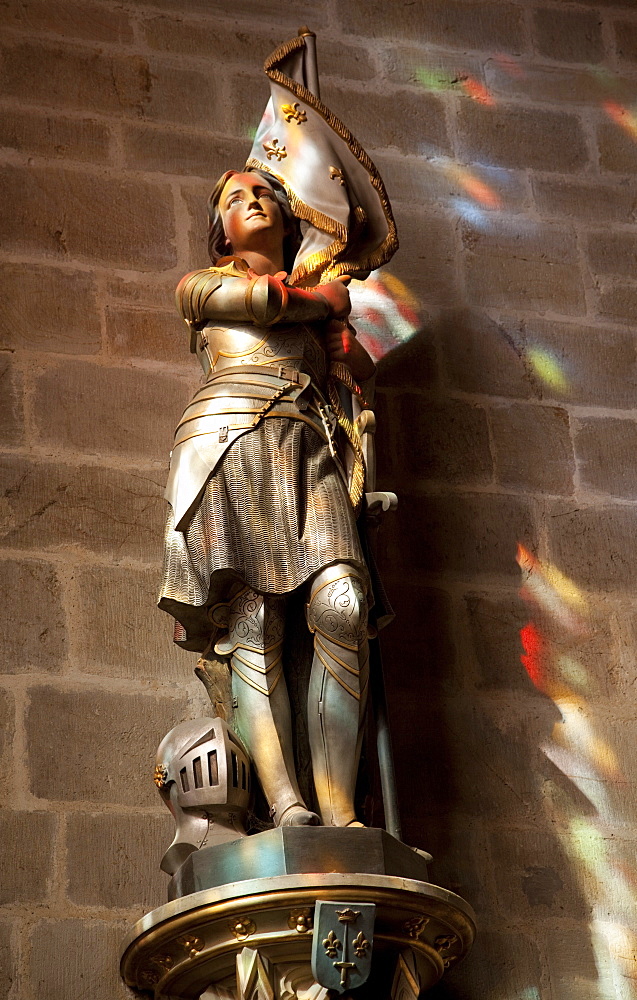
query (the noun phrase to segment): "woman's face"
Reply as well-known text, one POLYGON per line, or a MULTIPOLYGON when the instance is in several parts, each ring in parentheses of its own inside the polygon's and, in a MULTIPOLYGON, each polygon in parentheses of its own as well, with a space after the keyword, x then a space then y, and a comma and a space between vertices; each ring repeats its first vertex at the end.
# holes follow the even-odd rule
POLYGON ((239 254, 244 250, 257 250, 262 247, 281 246, 285 234, 283 218, 273 190, 266 180, 256 173, 240 173, 232 176, 225 185, 219 201, 219 209, 225 233, 235 254, 239 254))

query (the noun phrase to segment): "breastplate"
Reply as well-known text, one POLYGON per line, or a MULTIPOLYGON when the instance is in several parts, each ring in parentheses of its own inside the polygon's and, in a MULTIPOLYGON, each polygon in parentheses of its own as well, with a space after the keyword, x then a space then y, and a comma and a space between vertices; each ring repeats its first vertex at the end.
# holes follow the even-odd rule
POLYGON ((262 328, 249 324, 237 324, 224 328, 208 324, 199 334, 197 340, 197 355, 206 375, 230 367, 245 365, 278 365, 284 363, 309 374, 318 385, 323 385, 327 372, 327 361, 325 352, 312 326, 305 324, 271 328, 262 328))

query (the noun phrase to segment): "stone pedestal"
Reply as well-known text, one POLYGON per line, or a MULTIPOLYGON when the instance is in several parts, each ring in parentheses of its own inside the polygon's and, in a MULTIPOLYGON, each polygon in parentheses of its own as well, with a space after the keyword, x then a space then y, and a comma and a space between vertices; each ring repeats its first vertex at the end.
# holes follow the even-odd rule
POLYGON ((321 1000, 339 996, 373 1000, 413 1000, 439 980, 445 969, 469 952, 475 932, 475 918, 470 906, 458 896, 427 881, 426 859, 381 830, 308 828, 277 829, 192 854, 171 881, 171 901, 137 922, 124 946, 120 969, 127 985, 166 1000, 321 1000), (338 920, 356 921, 362 912, 373 913, 372 924, 355 940, 356 924, 352 926, 350 955, 346 928, 336 924, 336 935, 314 926, 318 900, 338 904, 338 920), (312 971, 321 965, 344 967, 341 986, 322 986, 312 971), (367 980, 352 991, 349 984, 361 972, 367 961, 367 980))

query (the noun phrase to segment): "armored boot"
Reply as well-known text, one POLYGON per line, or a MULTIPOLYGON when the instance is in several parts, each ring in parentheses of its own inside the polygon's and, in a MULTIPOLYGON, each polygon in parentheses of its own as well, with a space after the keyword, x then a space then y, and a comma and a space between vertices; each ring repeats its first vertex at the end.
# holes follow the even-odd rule
POLYGON ((283 597, 263 595, 246 588, 238 594, 228 606, 226 620, 228 635, 216 644, 216 651, 231 657, 234 723, 249 752, 276 825, 313 825, 319 822, 318 817, 307 809, 297 784, 294 762, 290 706, 282 665, 282 651, 285 623, 285 601, 283 597))
POLYGON ((364 586, 353 567, 347 564, 338 564, 325 568, 313 579, 307 613, 308 625, 314 636, 314 655, 308 695, 308 724, 314 779, 321 817, 324 825, 339 826, 357 825, 354 807, 354 796, 367 700, 369 665, 367 630, 367 605, 364 586))

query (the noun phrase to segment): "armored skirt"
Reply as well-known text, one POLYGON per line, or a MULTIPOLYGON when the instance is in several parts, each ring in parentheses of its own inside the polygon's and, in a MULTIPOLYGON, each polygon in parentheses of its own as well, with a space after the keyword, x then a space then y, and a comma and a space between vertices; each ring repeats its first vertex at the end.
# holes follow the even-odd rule
POLYGON ((262 593, 283 594, 294 590, 327 564, 344 561, 355 565, 365 580, 368 575, 346 486, 324 440, 306 423, 281 417, 271 417, 230 445, 217 469, 210 475, 185 531, 175 530, 172 507, 169 511, 166 533, 164 574, 159 606, 176 618, 175 641, 184 648, 203 652, 215 630, 208 613, 215 604, 228 599, 245 584, 262 593))

